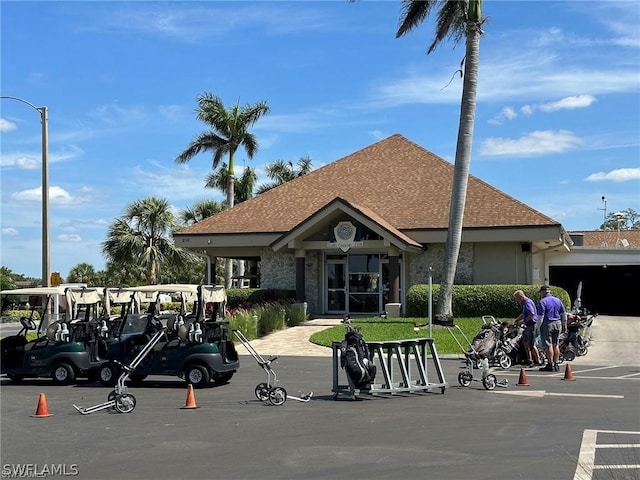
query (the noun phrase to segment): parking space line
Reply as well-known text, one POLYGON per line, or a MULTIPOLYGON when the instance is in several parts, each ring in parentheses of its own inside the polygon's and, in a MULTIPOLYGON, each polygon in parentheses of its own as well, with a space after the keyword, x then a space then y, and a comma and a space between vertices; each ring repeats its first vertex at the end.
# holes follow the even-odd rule
POLYGON ((623 399, 625 397, 622 395, 616 395, 598 394, 566 393, 546 393, 547 396, 553 396, 574 397, 597 398, 623 399))
POLYGON ((597 444, 597 437, 598 433, 607 434, 634 435, 640 435, 640 432, 632 431, 606 430, 598 430, 586 429, 583 433, 576 470, 573 480, 592 480, 594 470, 640 469, 640 465, 636 464, 603 464, 595 465, 596 450, 600 448, 635 448, 640 447, 640 444, 597 444))

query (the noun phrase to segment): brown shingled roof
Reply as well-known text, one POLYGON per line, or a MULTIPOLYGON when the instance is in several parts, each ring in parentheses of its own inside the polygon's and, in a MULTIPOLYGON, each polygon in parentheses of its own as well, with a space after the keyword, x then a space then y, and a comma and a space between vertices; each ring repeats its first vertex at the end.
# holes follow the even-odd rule
MULTIPOLYGON (((341 197, 353 204, 368 208, 398 230, 427 229, 446 229, 448 225, 449 208, 453 170, 453 165, 399 134, 394 135, 343 158, 195 224, 180 230, 180 234, 287 232, 335 198, 341 197)), ((555 225, 559 223, 471 175, 469 179, 464 221, 464 228, 483 227, 544 226, 555 225)))
POLYGON ((571 235, 582 233, 585 247, 625 247, 622 243, 617 241, 619 240, 626 239, 630 247, 640 247, 640 230, 623 230, 618 233, 617 231, 606 231, 599 230, 595 231, 570 232, 571 235))

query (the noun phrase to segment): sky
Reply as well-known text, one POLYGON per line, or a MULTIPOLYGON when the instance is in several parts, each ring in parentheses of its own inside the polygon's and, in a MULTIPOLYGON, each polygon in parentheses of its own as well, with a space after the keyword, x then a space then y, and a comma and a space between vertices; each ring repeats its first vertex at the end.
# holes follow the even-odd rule
MULTIPOLYGON (((252 127, 260 148, 251 160, 242 149, 236 153, 236 175, 247 165, 256 169, 259 184, 269 182, 263 168, 278 159, 292 162, 309 155, 314 170, 397 133, 449 161, 454 162, 462 83, 459 73, 465 45, 446 42, 427 55, 435 29, 431 18, 402 38, 394 38, 401 13, 401 1, 173 1, 37 1, 0 1, 1 51, 0 95, 23 98, 33 106, 11 99, 0 99, 1 265, 19 274, 39 278, 42 271, 42 131, 38 107, 48 107, 50 270, 65 277, 75 264, 90 263, 97 271, 106 268, 101 248, 109 226, 134 201, 153 196, 167 199, 177 214, 204 199, 224 200, 224 193, 204 187, 204 179, 211 170, 211 154, 200 154, 186 164, 175 164, 175 157, 208 126, 196 119, 196 98, 207 91, 220 97, 226 106, 266 101, 271 111, 252 127)), ((597 230, 606 214, 627 209, 640 210, 640 2, 636 1, 484 1, 483 15, 488 17, 480 43, 480 69, 470 174, 561 223, 567 231, 597 230)))

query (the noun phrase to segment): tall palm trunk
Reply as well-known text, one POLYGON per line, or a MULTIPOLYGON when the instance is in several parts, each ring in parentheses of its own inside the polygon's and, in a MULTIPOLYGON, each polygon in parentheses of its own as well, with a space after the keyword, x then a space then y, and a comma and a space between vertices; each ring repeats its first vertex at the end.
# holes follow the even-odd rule
POLYGON ((472 143, 476 106, 476 99, 478 76, 481 25, 479 21, 469 21, 466 28, 466 50, 461 107, 452 188, 448 231, 445 249, 445 258, 451 259, 445 266, 444 276, 441 286, 434 322, 449 324, 453 322, 452 303, 453 286, 462 237, 462 231, 472 148, 472 143))
MULTIPOLYGON (((230 151, 229 156, 228 180, 227 193, 227 202, 229 209, 234 206, 235 185, 234 162, 234 153, 230 151)), ((233 258, 225 258, 225 288, 231 288, 232 284, 233 268, 233 258)))

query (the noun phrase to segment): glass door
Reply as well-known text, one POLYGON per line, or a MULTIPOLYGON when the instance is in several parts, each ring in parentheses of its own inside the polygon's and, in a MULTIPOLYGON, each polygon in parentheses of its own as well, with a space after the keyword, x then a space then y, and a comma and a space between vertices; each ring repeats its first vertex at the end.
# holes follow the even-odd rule
POLYGON ((381 280, 380 273, 380 254, 360 254, 358 255, 349 255, 348 266, 349 264, 348 281, 348 311, 351 313, 371 313, 373 314, 381 312, 380 303, 381 280))
POLYGON ((346 302, 347 295, 346 292, 346 257, 328 257, 326 263, 326 298, 327 312, 336 313, 343 313, 347 311, 346 302))

